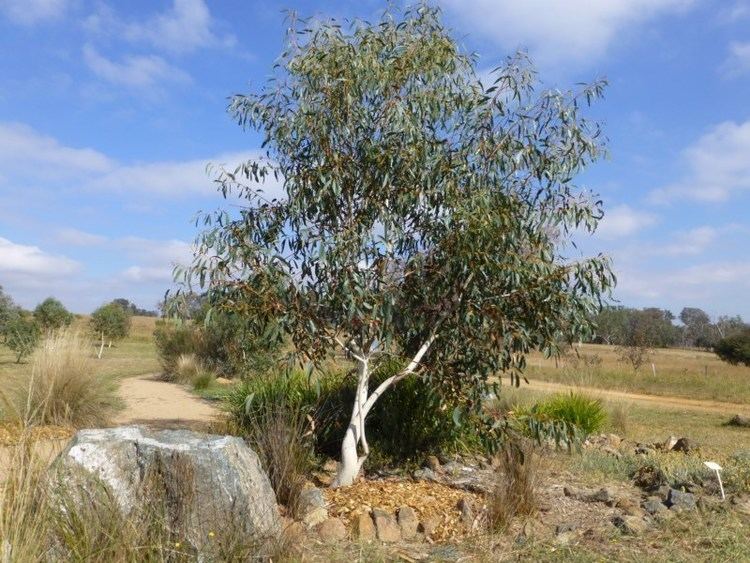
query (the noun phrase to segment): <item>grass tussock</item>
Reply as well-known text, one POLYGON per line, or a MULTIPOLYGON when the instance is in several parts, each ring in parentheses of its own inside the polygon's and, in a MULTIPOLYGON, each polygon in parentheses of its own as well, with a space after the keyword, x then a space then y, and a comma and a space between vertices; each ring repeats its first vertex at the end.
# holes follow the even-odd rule
POLYGON ((488 500, 488 522, 491 529, 497 531, 504 531, 516 518, 533 516, 538 510, 537 486, 539 481, 539 456, 530 442, 510 442, 501 453, 502 473, 498 473, 498 481, 488 500))
POLYGON ((63 330, 47 336, 32 358, 30 374, 19 379, 15 389, 3 395, 4 409, 9 417, 24 426, 54 425, 75 427, 100 426, 106 424, 119 405, 116 393, 116 384, 113 378, 97 374, 89 343, 77 331, 63 330))
POLYGON ((313 420, 308 410, 301 406, 298 400, 282 393, 276 393, 277 389, 269 390, 268 386, 258 388, 267 392, 262 396, 248 395, 245 400, 244 436, 259 457, 262 465, 268 475, 279 502, 285 505, 292 515, 296 513, 299 497, 305 485, 306 476, 312 468, 314 455, 313 420))

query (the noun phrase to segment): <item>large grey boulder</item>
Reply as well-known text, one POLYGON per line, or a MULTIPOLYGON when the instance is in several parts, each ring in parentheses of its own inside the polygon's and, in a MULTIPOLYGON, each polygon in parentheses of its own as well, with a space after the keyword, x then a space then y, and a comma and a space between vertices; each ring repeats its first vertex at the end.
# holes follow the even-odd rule
MULTIPOLYGON (((54 463, 50 474, 52 490, 64 494, 75 503, 94 504, 103 500, 116 506, 124 519, 137 519, 143 514, 153 513, 155 504, 164 516, 172 537, 188 543, 198 551, 204 551, 204 546, 229 530, 238 537, 263 540, 275 537, 280 531, 280 519, 274 492, 256 454, 239 437, 208 435, 185 430, 153 430, 131 426, 115 428, 79 431, 54 463)), ((64 510, 71 510, 70 505, 66 504, 64 510)))

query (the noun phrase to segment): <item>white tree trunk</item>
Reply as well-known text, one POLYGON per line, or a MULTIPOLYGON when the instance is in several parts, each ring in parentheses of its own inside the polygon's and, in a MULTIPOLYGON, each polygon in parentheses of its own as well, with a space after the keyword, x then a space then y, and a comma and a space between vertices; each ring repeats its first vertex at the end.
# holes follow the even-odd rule
POLYGON ((99 351, 97 357, 99 359, 101 359, 104 347, 105 340, 104 339, 104 332, 102 332, 101 335, 101 343, 99 351))
MULTIPOLYGON (((358 364, 358 375, 357 390, 349 424, 342 442, 341 451, 341 458, 337 474, 331 486, 335 488, 353 484, 359 473, 364 462, 369 454, 369 447, 366 439, 365 428, 366 417, 379 397, 391 386, 412 373, 419 367, 419 363, 434 341, 434 333, 421 347, 407 366, 400 372, 386 379, 370 394, 368 387, 370 374, 369 367, 369 355, 359 354, 352 354, 358 364), (362 449, 363 455, 359 455, 359 445, 362 449)), ((350 353, 351 349, 341 344, 350 353)))

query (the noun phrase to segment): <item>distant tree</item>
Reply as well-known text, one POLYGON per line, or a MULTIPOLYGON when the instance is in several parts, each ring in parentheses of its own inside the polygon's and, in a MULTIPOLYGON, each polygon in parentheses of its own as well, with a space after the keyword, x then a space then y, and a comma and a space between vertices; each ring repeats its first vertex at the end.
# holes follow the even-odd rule
POLYGON ((717 343, 714 349, 719 358, 733 365, 742 364, 750 367, 750 328, 747 328, 740 332, 722 339, 717 343))
POLYGON ((98 357, 101 358, 105 342, 108 341, 111 348, 112 341, 120 340, 124 338, 129 334, 131 321, 131 311, 123 307, 121 303, 116 300, 98 308, 92 315, 90 321, 90 326, 92 331, 101 341, 98 357))
POLYGON ((750 326, 742 320, 741 316, 737 315, 732 317, 728 316, 720 316, 717 321, 713 326, 717 336, 717 341, 718 340, 733 336, 742 332, 745 330, 750 329, 750 326))
POLYGON ((70 325, 74 318, 74 315, 68 311, 60 301, 52 297, 49 297, 39 304, 35 309, 33 314, 36 321, 43 331, 47 332, 70 325))
POLYGON ((713 338, 711 321, 709 315, 700 308, 690 307, 684 307, 680 313, 679 318, 685 327, 683 335, 685 345, 706 348, 711 347, 713 338))
POLYGON ((160 312, 162 317, 171 317, 186 320, 206 317, 206 305, 208 300, 206 295, 188 291, 180 291, 172 294, 167 294, 164 299, 159 305, 160 312))
POLYGON ((628 330, 628 320, 631 310, 625 308, 621 306, 606 306, 594 318, 596 342, 612 345, 622 345, 626 339, 628 330))
POLYGON ((133 303, 131 303, 128 299, 122 298, 113 299, 113 303, 117 303, 119 305, 127 312, 134 316, 139 316, 154 317, 158 316, 157 311, 148 310, 140 308, 133 303))
POLYGON ((19 315, 8 322, 5 330, 6 340, 6 344, 16 355, 16 363, 20 363, 22 359, 29 355, 35 349, 40 337, 40 329, 38 324, 32 317, 19 315))
POLYGON ((6 327, 10 321, 18 317, 21 311, 20 307, 16 305, 11 297, 3 290, 2 286, 0 286, 0 336, 5 340, 6 327))

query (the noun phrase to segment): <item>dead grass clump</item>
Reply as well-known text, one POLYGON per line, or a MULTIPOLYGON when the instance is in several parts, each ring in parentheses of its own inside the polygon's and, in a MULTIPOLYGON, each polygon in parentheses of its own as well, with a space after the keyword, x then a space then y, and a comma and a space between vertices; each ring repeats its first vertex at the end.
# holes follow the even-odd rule
POLYGON ((46 495, 42 494, 42 479, 46 465, 43 461, 33 454, 32 444, 26 435, 14 446, 6 448, 7 456, 4 460, 3 475, 4 479, 0 485, 0 561, 40 561, 44 559, 45 546, 42 538, 46 537, 48 530, 46 495))
POLYGON ((175 364, 175 368, 172 374, 172 380, 181 383, 190 383, 204 370, 199 360, 195 354, 180 354, 175 364))
POLYGON ((537 512, 538 508, 537 486, 539 481, 539 457, 534 448, 529 442, 510 442, 501 453, 502 473, 498 473, 498 481, 488 500, 488 521, 490 528, 496 531, 505 531, 515 518, 531 516, 537 512))
POLYGON ((100 426, 106 423, 119 404, 116 394, 116 384, 112 378, 97 375, 88 343, 79 333, 67 329, 48 335, 33 355, 31 374, 21 380, 15 391, 3 395, 5 406, 11 417, 24 427, 42 425, 72 426, 78 428, 88 426, 100 426))
POLYGON ((282 399, 276 402, 269 402, 253 410, 250 423, 246 427, 245 437, 250 445, 259 456, 262 466, 268 475, 279 502, 285 505, 291 515, 296 515, 300 496, 306 481, 306 474, 312 469, 312 435, 309 418, 300 410, 295 408, 282 399))
POLYGON ((609 414, 609 418, 612 428, 621 436, 627 435, 629 424, 629 415, 627 409, 623 403, 617 403, 611 406, 609 414))

